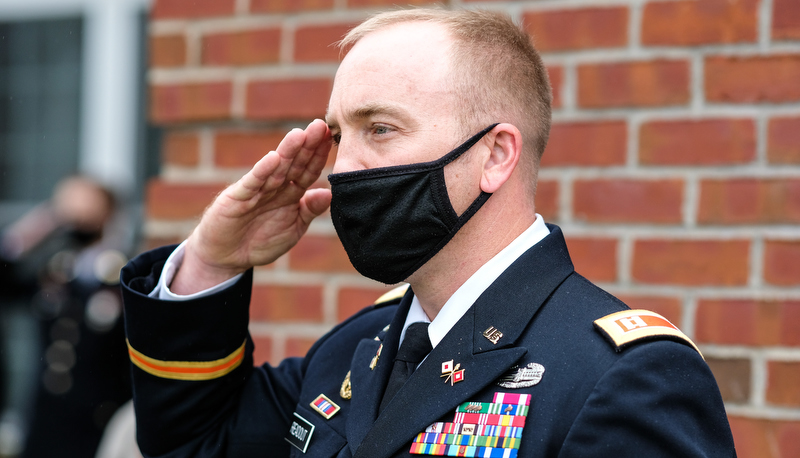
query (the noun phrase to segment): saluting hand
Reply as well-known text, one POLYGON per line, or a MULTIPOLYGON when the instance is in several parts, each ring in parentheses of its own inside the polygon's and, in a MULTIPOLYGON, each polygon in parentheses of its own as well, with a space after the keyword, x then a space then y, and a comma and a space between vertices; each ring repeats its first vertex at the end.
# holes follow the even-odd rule
POLYGON ((328 208, 331 201, 331 194, 329 189, 307 189, 316 181, 325 165, 331 146, 331 136, 325 121, 315 120, 304 130, 295 128, 285 136, 276 150, 270 152, 255 164, 253 168, 238 181, 224 190, 206 210, 200 223, 190 236, 187 242, 184 260, 170 287, 176 294, 191 294, 218 284, 254 266, 271 263, 294 246, 307 229, 312 220, 328 208))

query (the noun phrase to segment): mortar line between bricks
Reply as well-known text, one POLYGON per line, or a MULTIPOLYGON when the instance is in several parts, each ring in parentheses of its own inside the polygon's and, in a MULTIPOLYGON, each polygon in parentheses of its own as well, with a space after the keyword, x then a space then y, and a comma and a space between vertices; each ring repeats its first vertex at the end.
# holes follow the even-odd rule
POLYGON ((565 173, 559 174, 558 178, 559 184, 559 219, 562 223, 567 224, 571 223, 574 217, 573 210, 573 175, 569 170, 565 173))
POLYGON ((353 22, 360 22, 372 13, 378 12, 383 9, 345 9, 341 10, 301 11, 286 13, 255 13, 244 15, 234 15, 222 17, 195 18, 189 19, 163 19, 151 22, 161 34, 162 29, 172 30, 181 25, 190 24, 204 33, 209 33, 245 30, 258 28, 279 26, 289 20, 304 24, 323 24, 353 22))
POLYGON ((278 322, 265 322, 251 321, 249 328, 254 335, 262 336, 291 337, 311 338, 318 337, 327 332, 332 326, 320 323, 315 324, 298 322, 288 322, 284 321, 278 322))
POLYGON ((234 75, 240 75, 248 79, 265 79, 263 80, 294 78, 318 78, 323 77, 332 78, 339 64, 333 63, 316 63, 306 64, 284 63, 276 65, 247 67, 216 66, 212 67, 187 67, 176 69, 168 69, 162 68, 151 70, 148 74, 148 82, 153 85, 166 84, 185 84, 226 81, 231 79, 234 75))
POLYGON ((630 53, 634 55, 641 52, 642 47, 641 38, 641 34, 643 19, 643 13, 644 7, 642 2, 634 2, 629 4, 628 29, 628 49, 630 53))
POLYGON ((200 170, 213 171, 215 167, 214 160, 214 131, 208 127, 200 129, 198 134, 199 140, 199 148, 198 146, 199 156, 198 169, 200 170))
MULTIPOLYGON (((517 4, 507 3, 503 5, 492 5, 491 11, 495 11, 508 14, 516 25, 523 25, 523 14, 527 11, 522 4, 517 4)), ((469 7, 465 3, 459 0, 453 1, 452 0, 448 3, 454 8, 460 8, 469 7)), ((487 5, 487 10, 488 8, 490 5, 487 5)))
MULTIPOLYGON (((268 286, 273 285, 302 286, 307 284, 310 285, 320 286, 329 281, 341 281, 346 282, 348 277, 357 278, 362 278, 358 273, 343 273, 317 272, 298 270, 292 270, 287 264, 286 269, 265 269, 261 271, 257 271, 254 280, 260 285, 268 286)), ((374 281, 371 285, 375 285, 374 281)), ((283 258, 288 256, 284 255, 283 258)))
POLYGON ((764 269, 764 242, 763 237, 757 236, 752 239, 750 247, 749 283, 751 287, 759 289, 764 287, 763 275, 764 269))
MULTIPOLYGON (((525 11, 533 11, 538 12, 562 10, 579 10, 588 7, 619 7, 640 5, 650 0, 572 0, 566 3, 562 0, 541 0, 531 4, 526 5, 525 11)), ((496 5, 504 9, 509 5, 514 5, 510 2, 504 3, 490 1, 478 3, 470 1, 469 5, 473 5, 481 8, 485 5, 496 5)))
MULTIPOLYGON (((202 50, 201 37, 200 33, 191 24, 185 28, 186 52, 186 66, 182 68, 191 69, 197 69, 201 64, 202 50)), ((154 74, 154 70, 150 69, 147 76, 152 77, 154 74)))
MULTIPOLYGON (((248 169, 243 169, 239 172, 234 173, 222 172, 215 168, 206 168, 198 166, 196 167, 188 167, 174 166, 162 167, 161 178, 177 184, 193 184, 216 183, 232 183, 238 180, 248 169)), ((209 199, 209 205, 212 199, 209 199)))
POLYGON ((279 361, 283 360, 286 356, 286 346, 287 334, 289 334, 289 330, 277 331, 273 331, 270 333, 272 336, 272 354, 270 360, 275 361, 279 361))
POLYGON ((561 65, 563 77, 561 91, 560 91, 562 106, 559 110, 563 110, 564 114, 571 115, 577 113, 578 107, 577 109, 578 102, 577 98, 578 88, 577 65, 573 60, 570 60, 561 65))
POLYGON ((687 174, 684 185, 685 193, 683 201, 683 219, 685 227, 697 227, 697 217, 699 206, 699 180, 696 174, 687 174))
POLYGON ((760 49, 766 52, 769 49, 771 42, 772 16, 773 0, 761 0, 759 5, 757 23, 759 28, 758 33, 758 42, 760 49))
POLYGON ((639 137, 641 126, 644 120, 638 112, 630 115, 627 121, 627 140, 626 163, 625 168, 632 170, 637 170, 640 165, 638 159, 640 138, 639 137))
POLYGON ((290 20, 282 22, 280 37, 279 58, 279 63, 281 66, 286 65, 291 65, 293 61, 295 44, 294 42, 294 38, 296 30, 296 23, 290 20))
POLYGON ((247 80, 238 74, 235 74, 232 79, 231 112, 231 116, 235 119, 242 119, 246 117, 247 113, 247 80))
POLYGON ((575 179, 623 179, 627 178, 640 179, 644 181, 662 179, 681 178, 694 174, 698 180, 712 179, 739 179, 743 178, 762 179, 800 179, 800 166, 781 164, 763 166, 753 163, 741 165, 709 165, 687 166, 653 166, 641 167, 633 169, 626 166, 595 167, 583 166, 551 166, 543 167, 539 173, 539 179, 553 179, 564 173, 571 173, 575 179))
POLYGON ((756 147, 756 155, 755 160, 758 165, 765 166, 769 165, 767 156, 768 140, 768 115, 765 113, 760 113, 755 119, 756 147))
POLYGON ((688 60, 695 56, 699 56, 704 59, 708 57, 737 57, 748 58, 778 56, 797 53, 798 45, 790 42, 771 43, 767 49, 762 49, 759 43, 721 44, 690 46, 652 46, 640 47, 632 50, 628 47, 608 48, 595 48, 543 53, 542 58, 548 63, 570 58, 576 59, 583 64, 590 64, 607 65, 634 62, 646 62, 660 60, 688 60))
POLYGON ((183 221, 179 222, 171 221, 161 221, 150 219, 146 219, 143 227, 143 231, 147 238, 178 238, 185 239, 197 224, 196 221, 183 221))
POLYGON ((323 322, 332 326, 338 323, 337 316, 337 295, 340 288, 336 277, 331 280, 324 282, 322 292, 322 316, 323 322))
POLYGON ((755 118, 762 116, 769 118, 776 117, 797 116, 800 112, 800 102, 780 105, 771 105, 765 104, 757 106, 747 105, 739 105, 705 104, 696 111, 691 107, 685 106, 663 107, 590 109, 577 107, 567 110, 560 108, 553 111, 553 123, 586 121, 617 120, 638 115, 643 121, 678 120, 688 120, 699 121, 713 119, 730 119, 755 118))
POLYGON ((618 279, 617 284, 625 286, 632 286, 632 271, 633 249, 633 238, 628 234, 623 234, 619 239, 617 246, 618 266, 618 279))
POLYGON ((717 299, 771 301, 789 301, 793 302, 800 301, 800 288, 796 287, 792 288, 778 289, 767 287, 756 289, 745 286, 698 286, 674 284, 633 283, 626 285, 615 283, 596 282, 601 287, 615 294, 625 294, 669 296, 682 296, 690 293, 696 300, 717 299))
POLYGON ((250 0, 235 0, 234 13, 238 16, 244 15, 248 14, 250 7, 250 0))
POLYGON ((681 297, 681 330, 694 341, 696 338, 695 334, 696 330, 696 323, 697 299, 691 294, 683 294, 681 297))
POLYGON ((774 227, 750 225, 736 227, 724 226, 701 226, 688 228, 683 226, 662 226, 626 223, 596 225, 590 224, 558 222, 564 232, 573 235, 621 236, 629 234, 639 239, 664 238, 675 240, 684 240, 688 241, 715 238, 722 241, 744 239, 750 240, 755 236, 760 236, 771 239, 775 238, 800 237, 800 228, 795 225, 787 225, 780 227, 774 227))
POLYGON ((697 116, 703 112, 703 108, 705 104, 704 77, 704 67, 703 56, 699 55, 695 55, 690 60, 690 112, 692 115, 697 116))
POLYGON ((181 20, 170 20, 168 21, 161 20, 157 21, 150 21, 148 25, 147 37, 157 37, 167 35, 181 34, 185 35, 189 21, 181 20))
POLYGON ((758 407, 762 409, 766 406, 767 376, 767 363, 766 358, 762 351, 757 351, 751 356, 752 360, 752 393, 751 402, 754 407, 758 407))
MULTIPOLYGON (((273 264, 274 272, 288 272, 290 267, 289 266, 289 254, 284 254, 274 261, 273 264)), ((263 271, 258 269, 256 269, 254 277, 254 281, 260 280, 260 276, 263 271)))

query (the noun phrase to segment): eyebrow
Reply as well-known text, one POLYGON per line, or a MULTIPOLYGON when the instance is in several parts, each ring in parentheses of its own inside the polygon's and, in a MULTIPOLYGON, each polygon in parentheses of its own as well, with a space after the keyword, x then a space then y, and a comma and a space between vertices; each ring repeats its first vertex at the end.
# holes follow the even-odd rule
MULTIPOLYGON (((345 119, 352 122, 367 119, 376 115, 383 114, 404 119, 409 119, 408 113, 402 108, 392 105, 381 103, 368 103, 364 105, 344 114, 345 119)), ((326 114, 326 121, 330 129, 334 129, 339 127, 338 123, 335 119, 331 118, 329 114, 326 114)))

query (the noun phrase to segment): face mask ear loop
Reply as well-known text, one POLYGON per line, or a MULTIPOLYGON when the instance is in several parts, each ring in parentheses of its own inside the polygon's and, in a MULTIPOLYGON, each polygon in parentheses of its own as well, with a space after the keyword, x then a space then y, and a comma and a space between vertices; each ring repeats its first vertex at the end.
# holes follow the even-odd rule
POLYGON ((332 174, 328 175, 328 179, 331 185, 356 180, 371 178, 378 178, 403 174, 429 171, 444 167, 451 162, 457 159, 474 145, 490 131, 500 123, 494 123, 471 137, 466 141, 445 155, 433 161, 395 166, 383 167, 332 174))
POLYGON ((457 159, 481 140, 486 134, 500 123, 494 123, 471 137, 454 150, 438 160, 433 162, 437 163, 438 166, 443 167, 456 160, 457 159))

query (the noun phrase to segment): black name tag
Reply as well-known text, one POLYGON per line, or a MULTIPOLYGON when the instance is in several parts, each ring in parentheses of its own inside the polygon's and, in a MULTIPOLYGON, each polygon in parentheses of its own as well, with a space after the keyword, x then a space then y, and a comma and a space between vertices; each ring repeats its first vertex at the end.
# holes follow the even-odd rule
POLYGON ((304 454, 306 451, 315 427, 309 422, 295 412, 294 415, 295 419, 293 420, 288 434, 284 439, 297 448, 304 454))

